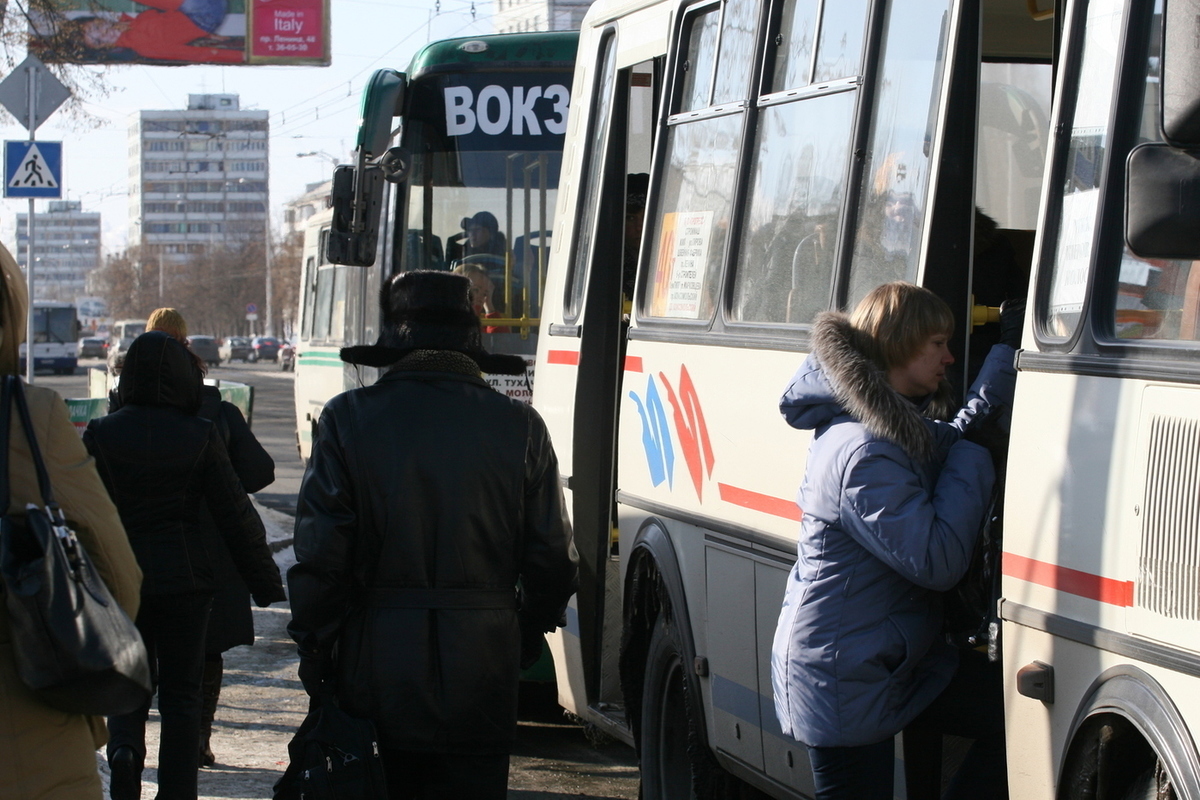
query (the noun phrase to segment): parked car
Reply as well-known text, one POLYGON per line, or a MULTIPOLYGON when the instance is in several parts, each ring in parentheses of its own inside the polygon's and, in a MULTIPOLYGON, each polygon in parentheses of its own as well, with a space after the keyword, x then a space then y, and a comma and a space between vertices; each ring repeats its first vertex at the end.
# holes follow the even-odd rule
POLYGON ((188 337, 188 344, 193 353, 206 363, 213 367, 219 366, 221 362, 221 358, 216 339, 212 336, 196 335, 188 337))
POLYGON ((220 357, 227 362, 238 360, 245 362, 250 360, 253 349, 249 338, 241 337, 227 337, 219 348, 220 357))
POLYGON ((283 340, 278 354, 278 358, 281 370, 288 371, 294 371, 295 363, 295 353, 294 346, 286 340, 283 340))
POLYGON ((105 358, 107 354, 109 343, 106 339, 98 337, 86 337, 79 340, 78 349, 78 358, 105 358))
POLYGON ((280 347, 280 341, 273 337, 256 337, 251 341, 252 351, 250 358, 251 361, 265 360, 273 361, 277 360, 280 347))

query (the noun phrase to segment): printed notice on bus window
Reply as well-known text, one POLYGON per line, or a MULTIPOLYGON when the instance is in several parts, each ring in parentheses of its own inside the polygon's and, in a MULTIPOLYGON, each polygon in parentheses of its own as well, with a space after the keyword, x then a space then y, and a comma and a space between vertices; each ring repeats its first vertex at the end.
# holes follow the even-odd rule
POLYGON ((1058 314, 1079 313, 1082 309, 1086 290, 1099 196, 1098 189, 1065 195, 1063 199, 1057 256, 1050 294, 1049 303, 1051 313, 1058 314))
POLYGON ((532 403, 532 386, 535 368, 535 358, 526 356, 525 360, 526 364, 526 374, 517 376, 511 375, 498 375, 484 374, 484 378, 492 388, 508 397, 528 403, 532 403))
POLYGON ((656 316, 673 318, 696 319, 700 317, 704 306, 705 281, 713 215, 712 211, 674 212, 664 215, 652 312, 656 316))

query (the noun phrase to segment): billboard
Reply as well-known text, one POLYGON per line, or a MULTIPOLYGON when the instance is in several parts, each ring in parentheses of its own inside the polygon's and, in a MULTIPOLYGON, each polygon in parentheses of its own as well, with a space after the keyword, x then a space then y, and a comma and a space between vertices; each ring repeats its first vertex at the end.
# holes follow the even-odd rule
POLYGON ((127 63, 162 65, 205 64, 272 64, 329 65, 329 0, 94 0, 53 0, 30 14, 29 51, 46 63, 116 64, 127 63))

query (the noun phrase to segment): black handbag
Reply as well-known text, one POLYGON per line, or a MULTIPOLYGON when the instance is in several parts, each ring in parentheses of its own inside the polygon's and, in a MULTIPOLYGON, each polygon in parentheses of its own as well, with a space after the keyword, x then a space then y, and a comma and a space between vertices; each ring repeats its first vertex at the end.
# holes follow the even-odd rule
POLYGON ((9 437, 11 409, 15 404, 31 453, 44 506, 28 504, 24 512, 6 513, 0 520, 0 575, 11 631, 17 671, 24 684, 45 704, 65 712, 107 716, 127 713, 143 705, 151 695, 151 679, 147 651, 135 625, 115 601, 53 498, 49 478, 35 437, 22 384, 18 376, 5 376, 0 401, 0 511, 7 512, 10 501, 9 466, 9 437))
POLYGON ((339 708, 331 692, 323 692, 311 702, 309 713, 288 746, 290 762, 285 772, 274 786, 273 800, 387 800, 386 778, 374 725, 371 721, 351 717, 339 708))
POLYGON ((1001 568, 1003 522, 1001 512, 1004 494, 1002 479, 997 481, 977 538, 972 559, 965 574, 956 586, 943 595, 944 620, 943 631, 946 641, 957 648, 986 650, 989 660, 995 662, 1000 659, 1001 627, 998 612, 998 602, 1001 592, 1001 568))

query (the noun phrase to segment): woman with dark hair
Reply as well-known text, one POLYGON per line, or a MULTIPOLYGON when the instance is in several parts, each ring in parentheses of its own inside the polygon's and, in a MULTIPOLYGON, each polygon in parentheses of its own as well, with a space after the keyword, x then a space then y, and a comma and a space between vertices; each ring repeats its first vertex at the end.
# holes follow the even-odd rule
POLYGON ((977 652, 960 653, 941 639, 941 593, 955 586, 969 565, 996 475, 988 445, 1000 446, 1000 418, 1011 404, 1015 378, 1013 342, 1019 341, 1021 309, 1002 311, 1002 342, 993 348, 964 406, 951 421, 946 368, 955 360, 947 348, 955 321, 949 307, 931 291, 899 281, 880 286, 865 297, 852 316, 834 313, 819 314, 813 326, 812 350, 779 403, 790 426, 814 432, 798 500, 803 513, 796 564, 790 574, 772 651, 772 680, 777 717, 784 732, 808 746, 818 799, 891 800, 895 735, 926 713, 925 720, 976 740, 948 797, 999 798, 1006 796, 999 667, 977 652), (976 701, 952 707, 967 692, 976 701))
MULTIPOLYGON (((223 653, 237 646, 254 644, 254 631, 250 592, 225 548, 217 547, 212 552, 215 589, 206 640, 202 690, 200 765, 208 768, 216 763, 210 742, 223 676, 223 653)), ((252 494, 274 482, 274 461, 253 434, 240 409, 232 403, 223 400, 217 387, 202 384, 199 416, 213 422, 228 452, 231 463, 245 491, 252 494)), ((147 330, 167 333, 187 348, 188 327, 185 318, 175 308, 158 308, 147 319, 147 330)), ((205 504, 201 510, 203 517, 202 524, 215 536, 219 535, 211 512, 205 504)), ((198 375, 206 372, 206 363, 188 348, 198 375)))
MULTIPOLYGON (((214 591, 214 553, 226 546, 259 606, 286 599, 278 570, 267 547, 263 525, 239 481, 216 425, 196 415, 201 403, 201 384, 187 350, 169 334, 155 331, 140 335, 128 351, 118 388, 120 409, 88 424, 83 441, 97 461, 100 475, 119 511, 144 576, 141 608, 136 621, 156 669, 161 727, 158 778, 160 800, 194 800, 197 794, 201 705, 200 691, 206 630, 214 591), (201 523, 205 504, 217 523, 215 530, 201 523)), ((112 800, 135 800, 140 797, 140 777, 145 758, 145 727, 149 703, 132 713, 110 718, 108 756, 112 775, 112 800)))

